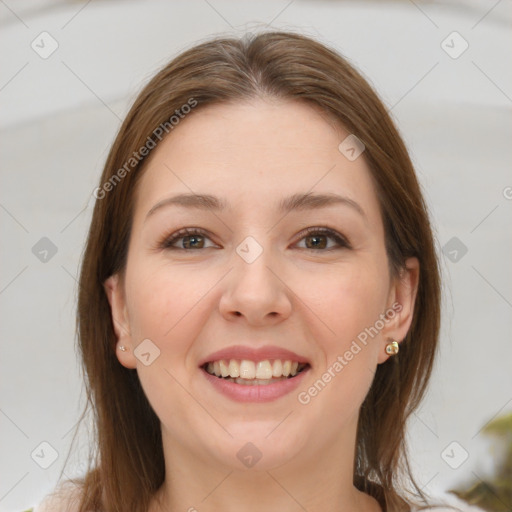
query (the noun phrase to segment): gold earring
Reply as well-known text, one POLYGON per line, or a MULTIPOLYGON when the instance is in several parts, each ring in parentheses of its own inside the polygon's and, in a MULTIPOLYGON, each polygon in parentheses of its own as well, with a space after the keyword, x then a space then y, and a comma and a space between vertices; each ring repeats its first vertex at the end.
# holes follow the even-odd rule
POLYGON ((386 346, 385 350, 388 355, 395 355, 398 353, 399 349, 399 345, 397 341, 393 341, 389 343, 386 346))

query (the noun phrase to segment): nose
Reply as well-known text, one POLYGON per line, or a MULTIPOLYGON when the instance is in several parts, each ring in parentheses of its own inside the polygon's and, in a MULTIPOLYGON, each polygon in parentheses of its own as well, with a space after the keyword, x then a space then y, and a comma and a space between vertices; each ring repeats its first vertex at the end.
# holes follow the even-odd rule
POLYGON ((219 309, 224 318, 230 321, 244 319, 249 324, 256 326, 270 325, 281 322, 291 314, 292 304, 290 298, 291 291, 285 283, 285 277, 276 259, 272 257, 272 252, 252 242, 247 245, 240 244, 233 256, 233 268, 224 282, 224 289, 220 300, 219 309))

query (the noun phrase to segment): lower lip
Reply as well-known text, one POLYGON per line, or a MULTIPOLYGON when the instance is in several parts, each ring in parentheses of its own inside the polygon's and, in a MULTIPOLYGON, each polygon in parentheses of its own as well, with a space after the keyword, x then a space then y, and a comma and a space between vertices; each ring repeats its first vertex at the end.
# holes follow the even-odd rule
POLYGON ((267 402, 275 400, 288 394, 298 387, 311 368, 309 365, 307 368, 299 373, 294 377, 279 381, 271 384, 261 385, 244 385, 228 381, 210 374, 205 370, 201 368, 201 372, 205 375, 206 379, 212 384, 215 389, 232 400, 240 402, 267 402))

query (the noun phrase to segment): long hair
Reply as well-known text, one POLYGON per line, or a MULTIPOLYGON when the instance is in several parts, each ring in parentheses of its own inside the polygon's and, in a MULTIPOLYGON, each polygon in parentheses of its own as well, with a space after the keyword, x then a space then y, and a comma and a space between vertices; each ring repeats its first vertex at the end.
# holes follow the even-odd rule
POLYGON ((108 301, 103 286, 105 279, 125 268, 133 214, 134 194, 147 158, 140 153, 141 147, 154 147, 160 142, 162 127, 172 138, 173 114, 185 105, 195 105, 189 115, 206 106, 261 97, 300 101, 319 109, 361 140, 365 146, 363 157, 370 169, 384 223, 386 248, 389 259, 391 276, 398 276, 408 257, 419 258, 420 272, 413 321, 398 355, 378 366, 373 383, 362 405, 358 424, 354 465, 354 486, 377 498, 384 510, 407 511, 412 503, 426 503, 425 497, 414 481, 408 463, 405 433, 407 420, 423 398, 433 366, 438 340, 440 321, 440 284, 439 267, 427 208, 408 152, 387 110, 372 88, 348 61, 331 48, 304 35, 281 31, 234 38, 218 37, 203 42, 183 52, 159 71, 141 91, 127 115, 110 150, 95 196, 96 200, 81 266, 78 295, 77 328, 78 346, 87 394, 87 400, 81 421, 89 410, 93 412, 94 453, 85 476, 71 481, 80 485, 80 512, 146 512, 151 498, 165 480, 165 470, 160 423, 144 393, 135 370, 122 367, 115 354, 116 340, 108 301))

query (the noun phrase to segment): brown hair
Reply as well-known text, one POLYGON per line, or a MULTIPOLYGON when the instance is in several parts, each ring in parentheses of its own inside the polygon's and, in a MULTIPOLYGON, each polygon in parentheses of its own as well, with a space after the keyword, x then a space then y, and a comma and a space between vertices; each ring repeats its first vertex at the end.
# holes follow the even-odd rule
POLYGON ((306 36, 288 32, 264 32, 240 38, 215 38, 195 46, 179 55, 154 76, 138 96, 122 125, 110 151, 100 181, 100 187, 109 181, 113 184, 103 197, 97 196, 82 264, 79 285, 77 331, 88 400, 81 421, 90 406, 94 414, 95 438, 95 461, 83 478, 71 480, 81 486, 81 512, 93 510, 146 512, 151 498, 164 481, 165 471, 160 424, 143 391, 136 370, 129 370, 119 363, 115 354, 116 339, 103 283, 110 276, 124 269, 132 221, 135 188, 146 159, 142 157, 127 170, 126 163, 142 146, 160 142, 154 131, 160 126, 168 126, 173 113, 192 99, 197 102, 196 110, 208 105, 246 100, 257 97, 302 101, 324 112, 361 140, 366 148, 363 154, 374 181, 384 223, 386 245, 392 277, 398 276, 407 257, 417 257, 421 267, 413 321, 398 355, 378 366, 372 386, 360 409, 354 466, 354 483, 357 488, 377 498, 384 510, 408 510, 411 502, 404 491, 426 503, 425 497, 412 478, 407 459, 405 434, 406 422, 423 397, 432 369, 437 346, 440 321, 440 285, 439 268, 428 213, 413 166, 400 136, 385 108, 366 80, 337 52, 306 36))

